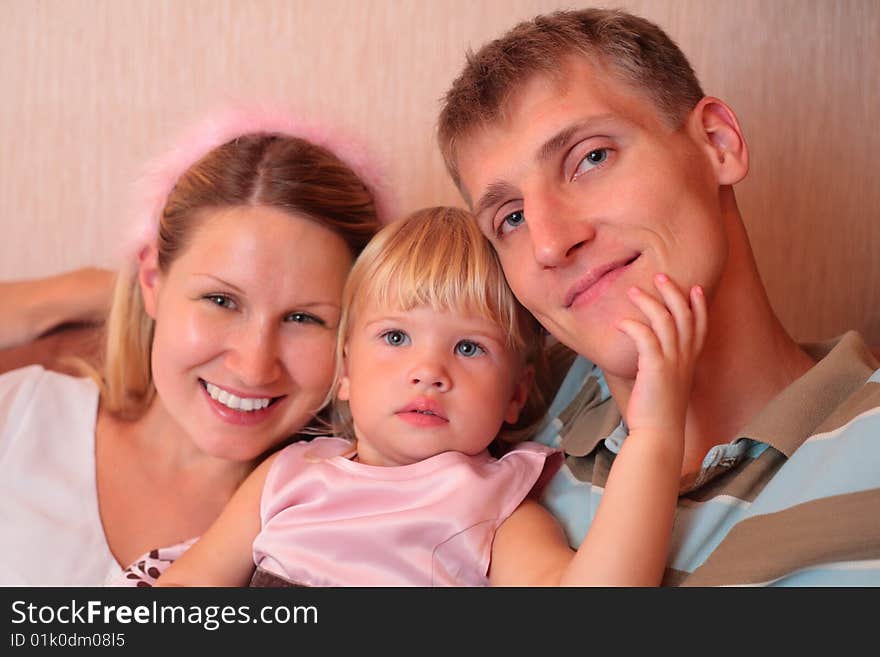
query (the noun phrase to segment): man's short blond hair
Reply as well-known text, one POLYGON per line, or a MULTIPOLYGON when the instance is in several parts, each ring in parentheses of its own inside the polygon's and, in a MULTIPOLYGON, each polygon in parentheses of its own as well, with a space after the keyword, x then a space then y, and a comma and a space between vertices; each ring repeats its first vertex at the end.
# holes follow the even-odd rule
POLYGON ((448 170, 459 189, 461 184, 457 161, 457 146, 478 128, 495 123, 502 117, 517 88, 538 74, 560 77, 564 71, 563 62, 573 56, 581 57, 625 82, 654 102, 662 118, 672 127, 681 127, 689 113, 704 95, 693 69, 683 53, 664 31, 650 21, 619 10, 585 9, 551 13, 520 23, 499 38, 486 44, 475 53, 468 51, 466 66, 446 94, 438 122, 438 141, 448 170))

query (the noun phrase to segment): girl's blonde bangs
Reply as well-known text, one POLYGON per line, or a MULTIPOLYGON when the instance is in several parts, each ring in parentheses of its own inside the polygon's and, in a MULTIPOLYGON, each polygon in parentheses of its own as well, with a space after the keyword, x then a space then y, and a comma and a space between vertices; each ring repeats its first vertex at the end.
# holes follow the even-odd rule
POLYGON ((462 210, 444 207, 421 210, 405 220, 388 226, 367 248, 352 270, 344 304, 356 312, 359 299, 369 299, 382 307, 406 310, 424 306, 440 311, 450 310, 491 319, 506 331, 509 346, 520 350, 523 340, 518 321, 517 303, 505 282, 494 252, 468 214, 462 210))

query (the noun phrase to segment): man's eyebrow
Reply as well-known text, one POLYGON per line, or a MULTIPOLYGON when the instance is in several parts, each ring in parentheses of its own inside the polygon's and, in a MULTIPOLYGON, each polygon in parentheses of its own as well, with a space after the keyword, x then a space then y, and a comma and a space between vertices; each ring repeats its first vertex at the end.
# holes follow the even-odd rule
POLYGON ((483 193, 474 207, 472 213, 477 219, 484 212, 507 198, 515 191, 512 185, 503 181, 496 181, 489 184, 485 192, 483 193))
MULTIPOLYGON (((592 116, 586 119, 575 122, 560 130, 541 145, 536 151, 535 160, 541 162, 547 161, 555 154, 566 146, 576 134, 602 132, 626 122, 616 115, 607 113, 592 116)), ((482 213, 501 202, 510 196, 518 193, 513 186, 501 180, 489 184, 486 190, 472 207, 472 212, 474 216, 479 218, 482 213)))
POLYGON ((566 147, 568 143, 576 133, 600 131, 605 129, 619 118, 611 114, 604 114, 591 117, 585 120, 574 123, 562 129, 541 145, 536 152, 535 160, 539 162, 543 162, 549 159, 560 150, 566 147))
POLYGON ((571 138, 573 134, 581 128, 581 124, 576 124, 568 127, 560 131, 541 145, 536 154, 535 161, 544 162, 551 158, 556 152, 565 147, 568 142, 571 138))

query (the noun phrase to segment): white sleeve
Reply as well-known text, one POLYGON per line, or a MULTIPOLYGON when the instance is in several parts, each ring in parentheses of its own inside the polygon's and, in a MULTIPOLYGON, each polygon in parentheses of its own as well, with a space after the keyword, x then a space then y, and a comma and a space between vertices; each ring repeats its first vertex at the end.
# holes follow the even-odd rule
POLYGON ((33 365, 10 371, 0 375, 0 462, 4 453, 9 446, 10 437, 18 433, 22 421, 27 415, 26 410, 33 401, 38 386, 46 371, 41 365, 33 365))

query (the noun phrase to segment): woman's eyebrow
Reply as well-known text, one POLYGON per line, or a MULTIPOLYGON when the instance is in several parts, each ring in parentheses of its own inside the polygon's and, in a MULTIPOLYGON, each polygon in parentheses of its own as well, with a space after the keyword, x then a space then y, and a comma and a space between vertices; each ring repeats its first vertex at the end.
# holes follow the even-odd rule
POLYGON ((218 283, 224 286, 231 288, 240 294, 244 294, 244 290, 238 286, 224 279, 213 274, 208 273, 204 272, 195 272, 195 275, 204 277, 209 278, 218 283))

